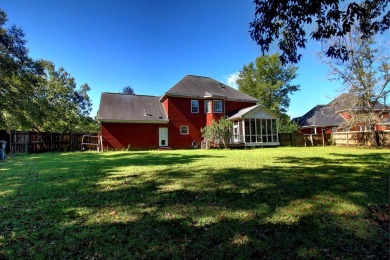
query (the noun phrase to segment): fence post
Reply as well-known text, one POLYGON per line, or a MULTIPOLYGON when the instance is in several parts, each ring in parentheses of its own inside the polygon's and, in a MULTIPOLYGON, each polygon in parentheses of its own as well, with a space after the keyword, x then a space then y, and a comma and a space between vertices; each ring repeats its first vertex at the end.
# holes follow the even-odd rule
POLYGON ((32 153, 33 149, 32 148, 32 133, 30 130, 29 135, 29 148, 27 152, 28 152, 32 153))
POLYGON ((70 143, 69 148, 70 146, 70 151, 73 151, 73 132, 71 132, 70 135, 70 143))

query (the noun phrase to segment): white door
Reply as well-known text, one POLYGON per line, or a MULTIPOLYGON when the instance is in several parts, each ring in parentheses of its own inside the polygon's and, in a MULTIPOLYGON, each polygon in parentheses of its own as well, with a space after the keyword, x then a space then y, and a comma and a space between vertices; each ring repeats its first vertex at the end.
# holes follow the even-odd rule
POLYGON ((233 128, 233 137, 234 143, 239 143, 240 141, 239 125, 237 124, 238 125, 234 125, 233 128))
POLYGON ((168 146, 168 128, 159 128, 159 146, 168 146))

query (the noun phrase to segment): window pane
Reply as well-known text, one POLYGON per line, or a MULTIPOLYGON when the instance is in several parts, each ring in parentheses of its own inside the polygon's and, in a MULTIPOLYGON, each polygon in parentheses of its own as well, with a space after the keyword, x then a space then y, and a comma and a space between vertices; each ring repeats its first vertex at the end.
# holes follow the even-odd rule
POLYGON ((205 113, 210 113, 211 112, 210 109, 210 101, 209 100, 205 100, 204 103, 204 109, 205 113))
POLYGON ((180 126, 180 133, 183 134, 188 134, 189 133, 188 128, 188 126, 180 126))
POLYGON ((222 113, 222 101, 220 100, 215 100, 214 99, 213 104, 214 113, 222 113))
POLYGON ((191 112, 194 113, 199 113, 199 105, 198 100, 191 100, 191 112))

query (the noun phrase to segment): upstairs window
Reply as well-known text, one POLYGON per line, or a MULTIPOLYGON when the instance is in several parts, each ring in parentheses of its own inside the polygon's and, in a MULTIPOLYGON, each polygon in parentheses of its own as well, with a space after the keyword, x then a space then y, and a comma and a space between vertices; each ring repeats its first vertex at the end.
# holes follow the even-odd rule
POLYGON ((191 113, 199 113, 199 101, 197 100, 191 100, 191 113))
POLYGON ((213 107, 214 113, 222 113, 223 109, 222 108, 222 101, 220 100, 214 100, 213 103, 213 107))
POLYGON ((204 103, 204 111, 207 115, 207 113, 211 113, 211 108, 210 103, 211 105, 210 100, 205 100, 204 103))

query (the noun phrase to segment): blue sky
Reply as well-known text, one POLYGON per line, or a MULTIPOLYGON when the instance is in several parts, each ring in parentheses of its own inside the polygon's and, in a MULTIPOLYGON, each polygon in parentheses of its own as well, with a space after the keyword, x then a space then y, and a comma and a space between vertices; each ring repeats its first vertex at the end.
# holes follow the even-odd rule
MULTIPOLYGON (((165 1, 161 0, 132 1, 84 0, 55 1, 51 0, 0 0, 0 6, 8 15, 8 26, 14 24, 23 28, 28 41, 27 45, 33 58, 50 60, 58 67, 64 67, 76 80, 78 86, 88 82, 91 88, 90 94, 94 107, 91 116, 96 116, 101 92, 121 92, 124 86, 131 86, 137 94, 153 95, 160 96, 186 75, 208 76, 232 86, 234 77, 243 66, 253 61, 261 54, 260 49, 251 39, 249 33, 249 24, 254 17, 254 5, 252 1, 232 0, 165 1)), ((336 82, 327 81, 327 67, 316 58, 314 53, 321 50, 321 44, 313 42, 309 44, 308 48, 302 52, 304 57, 298 65, 298 76, 294 83, 301 85, 301 90, 292 96, 288 114, 292 117, 300 116, 318 104, 326 104, 337 95, 340 85, 336 82)), ((272 48, 270 54, 276 52, 277 48, 272 48)))

